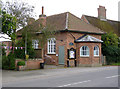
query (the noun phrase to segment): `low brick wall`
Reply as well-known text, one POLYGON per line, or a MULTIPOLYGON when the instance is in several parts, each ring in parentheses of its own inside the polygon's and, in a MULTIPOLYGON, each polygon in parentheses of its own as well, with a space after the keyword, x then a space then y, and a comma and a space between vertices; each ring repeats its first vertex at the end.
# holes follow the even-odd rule
MULTIPOLYGON (((30 58, 27 62, 26 60, 26 64, 25 69, 40 69, 40 63, 43 63, 44 62, 43 59, 34 59, 30 60, 30 58)), ((20 61, 24 61, 21 59, 17 59, 15 62, 16 70, 17 68, 17 63, 20 61)))

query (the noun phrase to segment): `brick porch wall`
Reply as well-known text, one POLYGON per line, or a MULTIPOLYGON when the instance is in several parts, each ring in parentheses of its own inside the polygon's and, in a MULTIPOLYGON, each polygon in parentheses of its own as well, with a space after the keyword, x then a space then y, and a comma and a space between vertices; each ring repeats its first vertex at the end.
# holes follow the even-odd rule
MULTIPOLYGON (((35 60, 30 60, 26 61, 26 65, 25 69, 40 69, 40 63, 43 63, 43 60, 42 59, 39 59, 35 60)), ((17 70, 17 63, 20 61, 24 61, 21 59, 17 59, 15 62, 15 67, 17 70)))

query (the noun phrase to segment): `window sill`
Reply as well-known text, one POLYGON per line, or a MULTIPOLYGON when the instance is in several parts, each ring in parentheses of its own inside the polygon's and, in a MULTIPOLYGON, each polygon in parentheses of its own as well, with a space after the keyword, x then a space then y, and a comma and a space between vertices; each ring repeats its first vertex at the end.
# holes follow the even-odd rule
POLYGON ((89 56, 79 56, 84 58, 86 57, 89 58, 89 56))
POLYGON ((94 55, 94 57, 101 57, 99 55, 97 56, 94 55))
POLYGON ((57 53, 46 53, 49 55, 55 55, 57 53))

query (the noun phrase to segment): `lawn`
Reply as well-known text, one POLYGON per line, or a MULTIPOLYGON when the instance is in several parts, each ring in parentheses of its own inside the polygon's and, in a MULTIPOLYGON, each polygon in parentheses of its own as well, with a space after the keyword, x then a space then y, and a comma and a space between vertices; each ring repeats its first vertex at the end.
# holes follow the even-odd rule
POLYGON ((116 66, 120 66, 120 61, 119 63, 114 63, 110 65, 116 66))

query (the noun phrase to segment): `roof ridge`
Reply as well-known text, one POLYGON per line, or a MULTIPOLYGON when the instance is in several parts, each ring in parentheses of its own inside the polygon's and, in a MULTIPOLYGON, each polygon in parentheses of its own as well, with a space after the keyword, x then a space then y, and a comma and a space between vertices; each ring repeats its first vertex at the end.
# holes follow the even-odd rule
MULTIPOLYGON (((86 15, 83 14, 83 16, 94 17, 92 18, 100 19, 98 17, 86 15)), ((116 22, 120 22, 120 21, 113 20, 109 19, 105 19, 107 20, 116 22)))
POLYGON ((64 13, 54 14, 46 17, 49 17, 59 15, 69 13, 67 12, 62 12, 64 13))
POLYGON ((66 24, 65 29, 68 29, 68 11, 66 14, 66 24))

